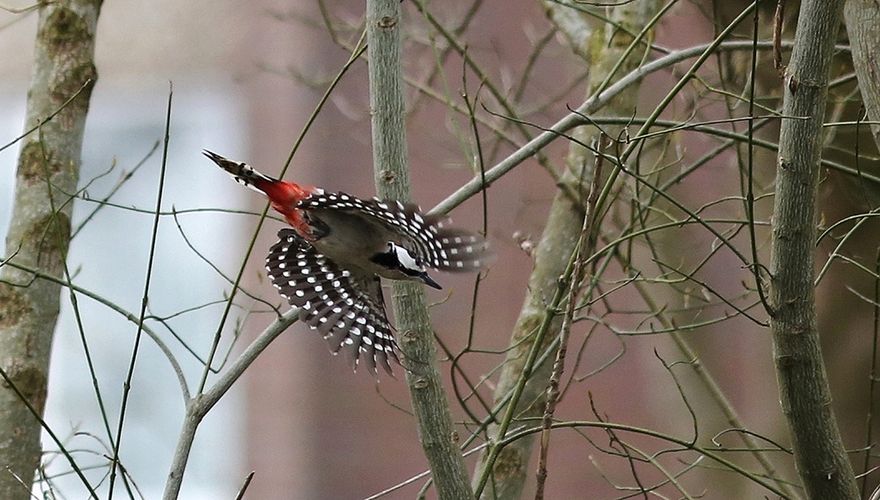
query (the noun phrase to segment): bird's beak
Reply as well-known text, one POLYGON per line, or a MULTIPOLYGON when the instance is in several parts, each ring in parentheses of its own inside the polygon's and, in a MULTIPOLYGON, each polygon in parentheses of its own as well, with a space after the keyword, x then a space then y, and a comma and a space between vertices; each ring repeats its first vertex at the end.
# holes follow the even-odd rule
POLYGON ((232 164, 235 163, 227 159, 220 155, 208 150, 203 150, 202 153, 205 157, 209 158, 219 166, 225 170, 228 170, 228 164, 232 164))
POLYGON ((420 277, 423 282, 427 285, 438 290, 442 290, 442 287, 435 281, 426 273, 422 273, 420 277))

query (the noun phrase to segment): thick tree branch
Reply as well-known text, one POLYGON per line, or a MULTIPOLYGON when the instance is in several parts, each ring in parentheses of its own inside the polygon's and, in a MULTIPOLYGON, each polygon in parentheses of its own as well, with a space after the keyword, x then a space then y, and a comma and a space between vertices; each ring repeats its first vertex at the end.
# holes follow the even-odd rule
MULTIPOLYGON (((566 274, 583 224, 583 201, 574 200, 561 189, 554 199, 545 229, 535 253, 535 267, 529 280, 529 290, 513 332, 510 345, 495 392, 496 405, 502 403, 509 393, 521 384, 521 377, 531 377, 521 390, 518 401, 512 401, 517 418, 539 418, 543 409, 544 394, 553 363, 542 363, 530 368, 529 360, 539 328, 548 312, 548 304, 558 289, 560 277, 566 274), (527 367, 530 373, 523 373, 527 367)), ((520 499, 524 485, 533 442, 530 436, 509 444, 499 451, 490 449, 482 454, 474 476, 474 485, 486 484, 480 498, 520 499)), ((598 25, 590 37, 592 41, 575 48, 587 51, 591 46, 597 49, 582 55, 592 63, 588 93, 595 96, 607 75, 625 56, 624 71, 633 71, 639 64, 641 52, 625 57, 634 39, 621 31, 616 31, 605 25, 598 25)), ((592 152, 572 141, 562 182, 568 185, 567 191, 585 195, 592 178, 592 152)), ((616 8, 612 13, 616 20, 638 32, 656 10, 656 1, 634 3, 616 8)), ((631 115, 639 85, 632 83, 624 90, 620 90, 612 105, 603 109, 603 114, 631 115)), ((544 350, 558 334, 561 321, 554 316, 540 347, 544 350)), ((585 126, 571 133, 582 144, 589 144, 594 131, 585 126)), ((489 426, 490 439, 496 443, 505 438, 506 426, 489 426)), ((590 25, 586 16, 582 14, 583 27, 590 25)), ((570 19, 568 24, 558 26, 561 30, 571 25, 570 19)), ((595 107, 590 114, 596 114, 595 107)))
MULTIPOLYGON (((394 283, 393 300, 398 331, 407 370, 406 379, 410 390, 414 412, 419 426, 419 435, 440 498, 462 500, 472 497, 464 464, 452 423, 448 403, 436 363, 436 350, 433 339, 433 333, 421 285, 409 283, 394 283)), ((405 136, 403 84, 400 56, 401 46, 401 16, 399 0, 368 0, 366 17, 369 61, 370 103, 372 118, 373 156, 375 181, 379 197, 408 200, 410 192, 405 136)))
POLYGON ((783 120, 781 127, 773 221, 771 270, 772 276, 771 299, 774 312, 771 321, 775 361, 782 409, 789 423, 797 469, 809 498, 824 499, 859 498, 859 492, 835 418, 818 336, 813 284, 816 231, 816 202, 822 139, 822 125, 825 114, 829 74, 834 44, 840 25, 844 0, 805 0, 801 4, 794 47, 784 79, 783 116, 806 117, 810 118, 783 120))
MULTIPOLYGON (((859 88, 868 118, 872 121, 880 121, 880 3, 876 0, 847 0, 844 10, 846 25, 852 50, 853 63, 859 84, 859 88)), ((880 125, 873 124, 871 128, 875 142, 880 149, 880 125)))
POLYGON ((276 338, 298 320, 299 309, 291 308, 270 325, 251 343, 231 366, 218 379, 214 384, 201 394, 197 394, 186 402, 186 412, 173 457, 163 496, 164 500, 176 500, 179 494, 191 449, 198 427, 205 416, 231 388, 244 372, 269 345, 276 338))

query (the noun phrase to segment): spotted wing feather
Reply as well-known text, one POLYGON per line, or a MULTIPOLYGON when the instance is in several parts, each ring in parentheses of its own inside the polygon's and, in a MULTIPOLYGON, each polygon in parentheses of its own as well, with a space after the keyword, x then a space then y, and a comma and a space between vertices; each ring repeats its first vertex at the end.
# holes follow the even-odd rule
POLYGON ((444 227, 441 218, 422 214, 418 206, 413 204, 405 204, 399 201, 377 199, 365 200, 343 193, 325 193, 321 192, 304 199, 298 204, 303 210, 319 209, 349 210, 373 218, 392 231, 400 235, 402 241, 396 242, 415 254, 426 266, 444 271, 474 271, 485 267, 490 259, 490 254, 486 240, 480 236, 466 231, 444 227))
POLYGON ((355 368, 362 357, 374 373, 378 364, 391 374, 389 359, 399 362, 397 347, 386 314, 378 277, 361 279, 320 253, 294 231, 290 229, 282 229, 278 234, 279 240, 271 249, 267 261, 268 274, 273 284, 292 305, 300 308, 300 320, 319 332, 328 342, 332 351, 337 354, 344 346, 349 346, 355 368))

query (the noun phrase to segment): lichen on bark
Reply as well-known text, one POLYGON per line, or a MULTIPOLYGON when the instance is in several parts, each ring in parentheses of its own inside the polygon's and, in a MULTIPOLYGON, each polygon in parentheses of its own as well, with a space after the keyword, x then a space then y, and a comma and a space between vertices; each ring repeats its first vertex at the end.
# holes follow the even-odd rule
MULTIPOLYGON (((94 35, 101 4, 95 0, 70 0, 56 3, 46 2, 40 6, 31 84, 29 88, 24 129, 31 132, 24 140, 18 160, 11 220, 2 259, 58 277, 62 276, 69 243, 72 205, 69 198, 76 190, 86 115, 97 74, 94 63, 94 35)), ((0 499, 30 499, 29 484, 39 463, 41 425, 30 409, 41 415, 46 403, 49 356, 60 305, 60 285, 39 279, 10 265, 4 265, 0 270, 0 365, 5 376, 0 389, 0 461, 7 468, 0 476, 0 499)))
MULTIPOLYGON (((529 279, 528 292, 516 323, 494 395, 495 405, 503 403, 517 384, 533 342, 531 338, 538 329, 574 250, 583 224, 583 200, 574 200, 570 193, 587 193, 592 176, 592 152, 572 141, 566 160, 566 166, 560 180, 560 189, 554 197, 543 234, 536 249, 534 269, 529 279)), ((572 44, 572 48, 590 67, 588 95, 594 93, 613 67, 624 55, 624 50, 632 41, 632 36, 601 23, 596 23, 588 16, 549 0, 543 3, 548 16, 572 44)), ((534 438, 527 436, 503 447, 494 463, 481 498, 515 499, 521 497, 534 438)), ((552 360, 535 366, 516 407, 517 419, 540 417, 544 407, 544 395, 552 367, 552 360)), ((658 1, 642 1, 620 6, 612 11, 613 20, 637 33, 656 10, 658 1)), ((630 115, 635 106, 638 89, 637 85, 618 96, 613 105, 595 114, 630 115)), ((589 127, 580 127, 571 133, 582 145, 591 143, 597 131, 589 127)), ((557 316, 551 323, 541 349, 547 348, 559 332, 561 319, 557 316)), ((478 485, 487 467, 488 453, 484 452, 479 459, 472 484, 478 485)), ((627 58, 618 75, 622 75, 639 64, 641 53, 637 51, 627 58)), ((499 440, 497 424, 489 427, 490 439, 499 440)))

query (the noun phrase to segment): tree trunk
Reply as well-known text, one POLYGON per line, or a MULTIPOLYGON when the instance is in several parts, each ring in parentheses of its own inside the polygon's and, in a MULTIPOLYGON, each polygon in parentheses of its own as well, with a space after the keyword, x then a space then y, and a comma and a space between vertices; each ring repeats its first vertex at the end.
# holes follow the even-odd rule
POLYGON ((829 72, 833 48, 840 25, 844 0, 804 0, 801 5, 791 59, 784 78, 784 101, 782 115, 795 118, 782 120, 777 167, 771 266, 771 303, 774 310, 771 320, 775 362, 782 408, 789 425, 797 469, 809 498, 822 499, 858 498, 859 494, 851 465, 847 456, 833 412, 831 397, 819 342, 814 299, 814 257, 816 234, 816 200, 822 142, 822 125, 825 115, 829 72))
MULTIPOLYGON (((83 133, 91 91, 98 76, 93 62, 95 29, 101 5, 100 0, 72 0, 45 4, 40 8, 32 80, 28 94, 25 131, 40 126, 26 137, 19 156, 12 214, 4 258, 58 277, 62 276, 69 243, 71 209, 70 194, 75 192, 78 179, 83 133)), ((33 280, 31 275, 7 265, 0 268, 0 362, 5 376, 0 388, 0 483, 0 499, 30 499, 30 486, 40 459, 40 422, 15 391, 20 393, 41 417, 45 405, 50 350, 59 309, 60 285, 44 280, 33 280)))
MULTIPOLYGON (((880 121, 880 0, 847 0, 844 10, 847 31, 852 49, 852 57, 862 99, 869 120, 875 122, 880 121)), ((880 125, 872 124, 871 129, 878 148, 880 148, 880 125)))
MULTIPOLYGON (((436 350, 422 284, 395 282, 392 296, 401 347, 407 363, 406 377, 419 430, 419 438, 429 463, 439 499, 464 500, 472 497, 467 474, 454 430, 447 400, 436 362, 436 350)), ((401 47, 401 13, 399 0, 368 0, 366 17, 369 61, 370 103, 372 118, 372 137, 375 183, 380 197, 407 201, 410 195, 405 129, 405 113, 400 55, 401 47)))
MULTIPOLYGON (((535 252, 535 266, 527 286, 528 293, 511 337, 510 346, 494 394, 495 406, 503 403, 517 384, 532 346, 531 339, 544 317, 547 306, 558 287, 558 279, 565 271, 581 231, 583 220, 583 201, 573 199, 569 193, 588 193, 592 175, 592 153, 576 143, 572 143, 566 160, 567 166, 561 180, 565 185, 554 198, 543 234, 535 252)), ((589 16, 553 2, 545 2, 547 14, 572 44, 572 49, 591 64, 588 95, 593 95, 631 43, 633 37, 623 30, 613 30, 609 24, 589 25, 589 16)), ((534 436, 528 436, 507 445, 498 455, 480 498, 520 499, 527 476, 534 436)), ((539 418, 544 411, 545 393, 552 368, 552 355, 548 361, 534 368, 513 413, 520 419, 539 418)), ((656 11, 656 1, 641 1, 612 8, 609 16, 632 32, 638 33, 656 11)), ((602 111, 590 115, 627 116, 632 114, 640 86, 632 85, 602 111)), ((639 65, 643 50, 636 49, 618 70, 617 76, 625 75, 639 65)), ((595 134, 594 129, 585 126, 574 130, 571 135, 588 145, 595 134)), ((483 452, 476 468, 473 484, 477 485, 485 471, 489 454, 483 452)), ((544 338, 545 348, 558 334, 562 318, 556 317, 544 338)), ((497 424, 489 427, 490 439, 500 441, 497 424)))

